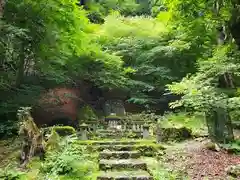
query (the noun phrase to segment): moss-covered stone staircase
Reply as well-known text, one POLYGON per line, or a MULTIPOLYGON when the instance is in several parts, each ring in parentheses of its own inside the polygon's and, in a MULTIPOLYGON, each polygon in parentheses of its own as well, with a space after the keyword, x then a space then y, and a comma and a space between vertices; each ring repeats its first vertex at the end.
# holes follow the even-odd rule
POLYGON ((140 159, 141 155, 141 154, 137 149, 136 147, 138 147, 137 142, 132 141, 128 142, 118 141, 115 141, 111 142, 98 142, 97 147, 98 145, 98 150, 100 150, 99 157, 99 168, 101 172, 97 178, 97 180, 153 180, 152 176, 147 172, 147 165, 144 161, 140 159))

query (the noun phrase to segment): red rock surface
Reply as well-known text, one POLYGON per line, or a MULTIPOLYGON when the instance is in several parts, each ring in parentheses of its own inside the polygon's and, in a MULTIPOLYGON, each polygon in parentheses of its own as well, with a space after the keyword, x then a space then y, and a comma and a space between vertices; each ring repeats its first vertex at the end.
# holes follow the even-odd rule
POLYGON ((60 119, 58 118, 63 118, 68 119, 73 121, 77 119, 77 115, 78 107, 80 101, 79 97, 80 93, 78 89, 62 88, 57 88, 50 90, 45 94, 42 95, 39 101, 39 105, 35 107, 33 111, 33 116, 34 120, 38 126, 40 126, 44 124, 51 124, 53 120, 60 119))

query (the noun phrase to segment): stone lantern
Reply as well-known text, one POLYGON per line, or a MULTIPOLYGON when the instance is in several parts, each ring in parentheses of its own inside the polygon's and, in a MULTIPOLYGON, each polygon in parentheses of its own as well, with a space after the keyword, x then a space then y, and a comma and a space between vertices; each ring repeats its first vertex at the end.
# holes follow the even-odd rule
POLYGON ((79 126, 80 128, 81 137, 79 138, 82 140, 88 140, 87 134, 88 132, 88 125, 84 123, 79 126))

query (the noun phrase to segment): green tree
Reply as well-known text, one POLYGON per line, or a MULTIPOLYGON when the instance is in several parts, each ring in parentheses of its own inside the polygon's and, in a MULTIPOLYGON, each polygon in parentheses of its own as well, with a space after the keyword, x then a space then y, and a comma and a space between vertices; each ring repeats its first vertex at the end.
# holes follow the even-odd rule
POLYGON ((168 11, 171 15, 171 19, 178 25, 180 30, 185 30, 188 35, 192 38, 199 38, 199 42, 206 46, 207 45, 209 49, 202 52, 203 56, 198 58, 198 71, 195 75, 188 76, 179 83, 175 83, 169 86, 169 88, 172 92, 183 95, 182 100, 173 104, 174 107, 183 105, 188 108, 190 107, 199 111, 205 112, 210 136, 213 141, 224 143, 233 140, 233 133, 229 113, 233 108, 233 104, 238 104, 238 98, 230 96, 228 92, 237 85, 233 83, 233 79, 238 77, 239 63, 233 59, 239 56, 239 52, 237 52, 236 47, 232 42, 231 33, 229 30, 230 26, 228 26, 231 21, 233 8, 234 9, 233 2, 229 1, 204 1, 197 2, 189 0, 189 1, 177 1, 167 1, 168 11), (223 44, 227 44, 224 47, 223 44))
POLYGON ((101 45, 94 42, 93 36, 96 26, 90 23, 87 17, 86 11, 79 7, 74 1, 68 0, 62 0, 52 1, 41 0, 37 2, 28 0, 21 1, 17 0, 6 1, 0 25, 1 32, 0 41, 0 53, 1 51, 0 70, 1 77, 0 86, 0 90, 2 95, 0 101, 0 115, 7 115, 6 119, 15 119, 15 115, 16 111, 19 106, 29 106, 34 104, 41 93, 46 89, 61 84, 73 84, 80 79, 85 79, 90 80, 100 87, 110 87, 123 86, 126 80, 121 58, 103 51, 101 45))

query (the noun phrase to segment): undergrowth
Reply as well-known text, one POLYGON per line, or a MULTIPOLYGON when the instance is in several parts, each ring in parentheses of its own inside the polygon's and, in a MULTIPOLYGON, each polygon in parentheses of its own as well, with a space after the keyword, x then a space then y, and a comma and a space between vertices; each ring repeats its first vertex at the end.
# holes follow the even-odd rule
POLYGON ((161 162, 156 160, 156 159, 148 157, 145 157, 144 159, 146 162, 148 166, 148 168, 150 172, 153 176, 154 180, 169 180, 184 179, 188 180, 187 179, 186 175, 182 172, 178 171, 174 171, 169 169, 162 164, 161 162))
POLYGON ((178 128, 185 127, 191 129, 194 135, 203 135, 207 134, 207 125, 206 127, 205 121, 202 115, 200 114, 194 113, 196 114, 188 114, 184 112, 181 112, 177 113, 169 113, 165 114, 162 120, 159 120, 159 123, 162 128, 171 128, 173 127, 178 128))
POLYGON ((42 161, 38 158, 33 158, 28 164, 26 169, 19 169, 18 165, 10 162, 7 168, 0 169, 0 179, 7 180, 44 180, 48 179, 55 180, 73 180, 77 179, 86 180, 90 180, 95 179, 96 174, 98 169, 97 164, 97 154, 93 153, 89 154, 85 148, 74 143, 75 139, 67 137, 63 139, 60 143, 60 148, 56 150, 47 151, 46 156, 44 161, 42 161))

